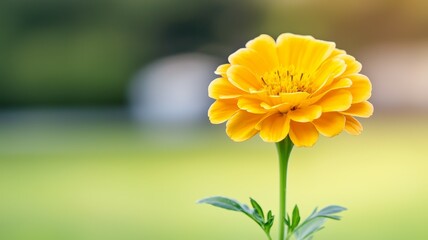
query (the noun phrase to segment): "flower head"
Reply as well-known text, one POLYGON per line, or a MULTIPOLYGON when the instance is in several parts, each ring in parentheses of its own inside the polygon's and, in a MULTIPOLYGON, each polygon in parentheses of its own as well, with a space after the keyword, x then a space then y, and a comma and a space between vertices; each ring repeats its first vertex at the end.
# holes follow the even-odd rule
POLYGON ((361 133, 363 127, 355 117, 370 117, 373 112, 373 105, 367 101, 371 95, 371 83, 367 77, 359 73, 362 65, 344 51, 336 48, 335 43, 315 39, 311 37, 286 33, 279 36, 276 41, 268 35, 262 35, 248 42, 245 47, 238 50, 229 56, 229 63, 220 65, 215 72, 219 77, 211 82, 209 89, 209 96, 215 100, 208 112, 209 119, 214 125, 227 121, 226 130, 229 137, 235 141, 244 141, 259 133, 261 138, 267 142, 279 142, 289 135, 293 143, 297 146, 312 146, 317 140, 320 133, 328 137, 335 136, 344 130, 350 134, 357 135, 361 133))

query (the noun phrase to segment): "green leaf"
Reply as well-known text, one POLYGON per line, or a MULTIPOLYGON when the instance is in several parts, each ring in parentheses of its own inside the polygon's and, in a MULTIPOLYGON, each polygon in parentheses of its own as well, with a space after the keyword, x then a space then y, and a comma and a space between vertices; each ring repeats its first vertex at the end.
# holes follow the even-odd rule
POLYGON ((255 208, 253 210, 246 205, 241 203, 236 200, 229 198, 218 196, 210 197, 198 201, 197 203, 201 203, 208 204, 225 209, 244 213, 246 215, 256 222, 263 230, 268 236, 271 228, 273 224, 274 218, 271 211, 269 211, 267 217, 265 218, 263 211, 261 207, 254 199, 250 198, 251 205, 255 208))
POLYGON ((291 231, 292 230, 293 230, 297 227, 300 222, 300 217, 299 210, 297 205, 295 205, 292 215, 291 231))
POLYGON ((289 215, 288 214, 286 215, 284 220, 287 227, 291 227, 291 224, 289 219, 289 215))
POLYGON ((199 200, 197 203, 203 203, 208 204, 225 209, 235 211, 241 212, 245 212, 245 211, 242 205, 237 201, 233 199, 228 198, 219 196, 213 196, 215 197, 210 197, 199 200))
POLYGON ((265 220, 264 214, 262 209, 261 207, 254 199, 250 198, 251 205, 252 205, 255 211, 255 213, 256 213, 260 216, 263 221, 265 220))
POLYGON ((347 209, 339 206, 329 206, 319 211, 314 210, 306 220, 294 230, 294 235, 296 238, 296 240, 308 240, 312 239, 314 233, 319 231, 324 228, 323 226, 327 219, 339 220, 340 216, 332 215, 343 211, 347 209))
POLYGON ((269 233, 274 221, 274 216, 273 216, 271 211, 269 211, 267 215, 267 220, 264 225, 265 227, 265 232, 269 234, 269 233))

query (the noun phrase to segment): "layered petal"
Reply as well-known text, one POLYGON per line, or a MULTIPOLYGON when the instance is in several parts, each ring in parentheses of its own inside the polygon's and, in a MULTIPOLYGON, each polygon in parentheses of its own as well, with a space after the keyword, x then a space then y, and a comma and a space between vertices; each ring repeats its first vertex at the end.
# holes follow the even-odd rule
POLYGON ((352 80, 352 85, 349 89, 352 95, 353 100, 351 101, 354 103, 365 101, 370 98, 371 94, 372 87, 371 83, 368 78, 364 75, 360 74, 353 74, 355 75, 350 75, 346 78, 348 78, 352 80))
POLYGON ((208 88, 208 94, 210 98, 217 99, 219 99, 236 98, 246 93, 233 85, 225 78, 217 78, 211 82, 208 88))
POLYGON ((227 75, 228 79, 233 85, 242 90, 246 92, 250 92, 252 90, 256 90, 261 88, 262 86, 260 80, 246 67, 239 65, 232 65, 227 71, 227 75))
POLYGON ((339 58, 335 58, 328 61, 324 62, 316 72, 313 77, 313 87, 316 93, 317 92, 321 91, 327 87, 332 83, 336 77, 340 76, 346 69, 346 65, 344 61, 339 58))
POLYGON ((229 137, 233 140, 239 142, 244 141, 250 138, 255 135, 259 131, 255 127, 259 121, 265 116, 261 114, 253 114, 243 110, 240 110, 234 114, 229 120, 226 125, 226 132, 229 137))
POLYGON ((340 57, 345 61, 345 62, 347 66, 346 70, 342 73, 343 76, 347 76, 348 75, 357 73, 361 71, 362 67, 361 63, 355 60, 355 58, 349 55, 344 55, 340 57))
POLYGON ((310 36, 303 36, 286 33, 279 36, 277 40, 277 50, 280 64, 284 66, 289 66, 293 65, 299 70, 303 70, 306 72, 311 73, 315 71, 328 56, 332 53, 335 48, 335 44, 332 42, 317 40, 310 36))
POLYGON ((248 48, 242 48, 230 55, 228 59, 232 66, 236 66, 237 65, 245 67, 249 69, 252 73, 258 77, 271 70, 273 66, 270 66, 268 61, 264 59, 264 56, 252 49, 248 48))
POLYGON ((351 107, 352 101, 352 96, 350 92, 348 91, 343 89, 339 89, 339 90, 330 91, 315 104, 322 106, 323 112, 342 111, 344 111, 351 107))
POLYGON ((307 106, 315 103, 318 101, 328 93, 331 91, 339 89, 348 88, 352 85, 352 81, 350 79, 346 78, 341 78, 343 79, 337 79, 327 86, 324 86, 325 90, 321 92, 314 93, 301 104, 303 106, 307 106))
POLYGON ((276 43, 274 39, 268 35, 264 34, 263 34, 258 37, 250 41, 246 44, 246 47, 253 50, 258 53, 259 56, 263 58, 263 60, 267 63, 269 67, 268 68, 272 69, 278 66, 278 58, 276 50, 276 43))
POLYGON ((215 124, 219 124, 224 122, 231 118, 239 109, 237 105, 237 99, 219 99, 214 102, 210 107, 208 111, 208 116, 211 123, 215 124))
POLYGON ((322 113, 322 107, 317 105, 312 105, 307 107, 289 111, 288 114, 289 118, 294 121, 299 122, 310 122, 320 117, 322 113))
POLYGON ((299 106, 309 95, 308 93, 304 92, 298 92, 294 93, 283 93, 278 96, 269 96, 265 97, 265 101, 261 104, 262 107, 268 110, 276 110, 282 113, 286 113, 287 112, 293 107, 299 106))
POLYGON ((345 116, 339 113, 335 112, 326 112, 328 113, 323 113, 321 117, 317 119, 316 119, 312 122, 318 131, 320 133, 325 136, 330 137, 334 136, 342 132, 345 126, 345 116))
POLYGON ((361 134, 362 130, 363 130, 363 126, 361 124, 358 120, 351 116, 347 116, 345 115, 346 122, 345 123, 345 131, 348 133, 352 135, 357 135, 361 134))
POLYGON ((348 115, 366 118, 371 116, 373 113, 373 106, 370 102, 364 101, 366 102, 362 102, 354 104, 348 109, 347 110, 342 112, 343 114, 348 115))
POLYGON ((288 135, 290 127, 290 120, 286 114, 277 113, 272 115, 271 115, 262 121, 262 122, 260 126, 260 136, 264 141, 269 142, 278 142, 282 140, 288 135))
POLYGON ((223 77, 227 77, 226 76, 227 71, 230 66, 230 64, 223 64, 219 66, 218 66, 214 73, 223 77))
POLYGON ((291 139, 294 144, 295 145, 300 147, 301 146, 309 147, 314 145, 318 138, 319 134, 317 130, 312 123, 302 123, 291 121, 290 124, 290 128, 289 135, 291 139))
POLYGON ((266 113, 268 111, 267 109, 262 107, 261 104, 263 103, 262 100, 258 99, 257 97, 253 97, 249 96, 250 97, 243 97, 239 98, 238 102, 238 106, 241 110, 245 110, 248 112, 258 114, 266 113))

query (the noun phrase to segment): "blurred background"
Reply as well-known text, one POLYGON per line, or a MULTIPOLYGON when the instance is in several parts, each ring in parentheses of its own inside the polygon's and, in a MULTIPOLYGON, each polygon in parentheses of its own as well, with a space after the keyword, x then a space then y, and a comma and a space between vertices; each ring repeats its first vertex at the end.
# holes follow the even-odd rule
POLYGON ((277 163, 274 145, 262 142, 258 137, 240 144, 234 143, 224 134, 224 126, 211 126, 205 116, 211 101, 207 96, 207 88, 217 64, 226 63, 228 55, 262 32, 276 37, 284 32, 312 35, 317 38, 336 42, 338 48, 345 49, 363 64, 363 73, 369 76, 373 84, 374 117, 362 121, 365 129, 361 136, 353 137, 343 134, 331 139, 321 138, 314 148, 297 148, 293 151, 289 179, 288 206, 299 204, 305 217, 315 208, 337 203, 349 209, 340 223, 332 222, 315 238, 320 240, 343 239, 428 239, 426 224, 428 193, 428 159, 426 155, 428 108, 428 2, 422 0, 392 1, 258 0, 142 0, 5 0, 0 2, 0 239, 142 239, 146 240, 181 239, 264 239, 264 235, 253 222, 238 214, 195 204, 198 199, 213 195, 225 195, 247 203, 251 195, 266 209, 277 211, 277 163))

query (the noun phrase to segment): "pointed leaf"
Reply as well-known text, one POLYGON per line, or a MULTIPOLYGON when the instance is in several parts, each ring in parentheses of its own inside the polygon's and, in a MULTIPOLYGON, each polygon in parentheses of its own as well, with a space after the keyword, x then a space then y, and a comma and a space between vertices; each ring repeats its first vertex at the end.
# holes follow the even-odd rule
POLYGON ((312 239, 313 234, 323 229, 324 224, 328 218, 338 220, 340 219, 340 217, 332 214, 338 213, 347 209, 339 206, 329 206, 317 212, 316 208, 305 221, 299 226, 295 229, 294 234, 297 240, 308 240, 312 239))
POLYGON ((304 227, 298 228, 295 230, 294 234, 296 238, 296 240, 309 240, 313 235, 315 233, 321 230, 326 220, 325 218, 316 218, 306 223, 304 227))
POLYGON ((260 216, 263 221, 265 220, 264 214, 262 209, 261 207, 254 199, 250 198, 251 205, 252 205, 255 211, 255 213, 256 213, 260 216))
POLYGON ((203 203, 208 204, 225 209, 235 211, 242 212, 246 211, 241 204, 237 201, 233 199, 228 198, 219 196, 213 196, 215 197, 210 197, 199 200, 197 203, 203 203))
POLYGON ((286 226, 291 227, 291 224, 289 218, 290 220, 288 213, 285 217, 284 221, 285 221, 286 226))
POLYGON ((291 229, 294 230, 298 225, 300 221, 300 215, 299 210, 297 205, 295 205, 292 215, 292 220, 291 229))
POLYGON ((252 219, 260 226, 263 228, 264 222, 262 218, 257 214, 256 215, 254 210, 249 208, 246 204, 242 204, 236 200, 233 199, 220 196, 216 196, 212 197, 209 197, 201 200, 196 203, 204 203, 208 204, 225 209, 244 213, 246 215, 252 219))
POLYGON ((272 215, 271 211, 269 211, 267 216, 267 220, 265 224, 265 230, 269 235, 270 231, 270 230, 273 225, 274 220, 274 216, 272 215))

